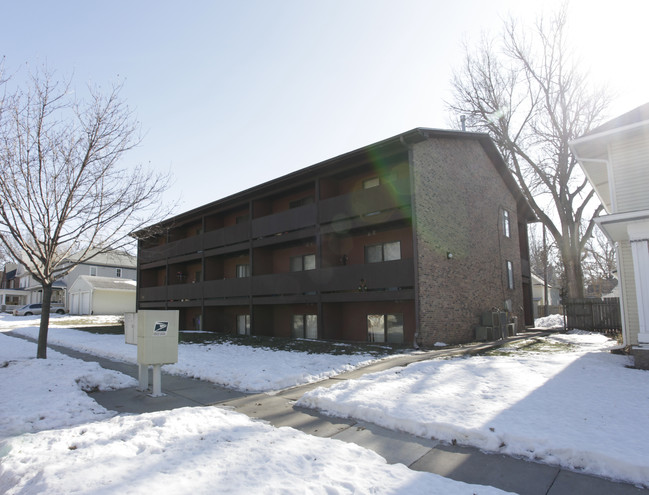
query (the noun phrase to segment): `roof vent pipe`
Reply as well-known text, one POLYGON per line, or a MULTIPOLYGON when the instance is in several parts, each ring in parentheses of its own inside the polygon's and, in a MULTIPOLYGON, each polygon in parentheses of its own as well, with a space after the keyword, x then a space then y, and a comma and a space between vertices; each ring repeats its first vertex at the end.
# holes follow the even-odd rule
POLYGON ((465 115, 461 115, 460 119, 461 121, 462 131, 465 132, 466 130, 466 117, 465 115))

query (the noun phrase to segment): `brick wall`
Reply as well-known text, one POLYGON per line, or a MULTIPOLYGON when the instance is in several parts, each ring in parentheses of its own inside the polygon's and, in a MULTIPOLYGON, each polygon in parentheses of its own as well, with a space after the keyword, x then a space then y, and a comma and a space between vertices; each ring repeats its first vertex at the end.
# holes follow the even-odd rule
POLYGON ((451 139, 437 138, 414 144, 411 163, 414 186, 414 208, 416 233, 419 313, 419 344, 426 346, 439 342, 453 344, 473 341, 480 314, 493 307, 503 308, 506 300, 511 300, 514 312, 522 320, 521 264, 515 200, 479 142, 467 139, 451 139), (511 235, 508 239, 502 232, 502 208, 508 209, 510 215, 511 235), (513 261, 515 290, 507 289, 506 260, 513 261), (452 253, 452 259, 448 259, 447 253, 452 253))

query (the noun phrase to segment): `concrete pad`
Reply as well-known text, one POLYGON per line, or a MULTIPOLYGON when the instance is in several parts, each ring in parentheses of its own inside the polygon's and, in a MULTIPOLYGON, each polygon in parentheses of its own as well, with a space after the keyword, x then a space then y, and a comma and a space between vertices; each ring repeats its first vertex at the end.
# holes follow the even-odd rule
POLYGON ((134 388, 127 388, 114 391, 100 392, 94 392, 89 394, 95 401, 107 409, 121 413, 132 413, 137 414, 167 410, 183 407, 193 407, 202 405, 187 398, 172 393, 159 397, 152 397, 146 392, 140 391, 134 388))
MULTIPOLYGON (((456 446, 439 445, 412 465, 411 469, 435 473, 448 478, 472 484, 492 486, 503 490, 517 493, 521 495, 546 495, 560 471, 558 467, 535 463, 497 454, 486 454, 475 449, 456 446)), ((579 490, 572 493, 587 493, 579 490)))
POLYGON ((576 494, 601 495, 639 495, 649 493, 649 490, 644 489, 625 483, 619 483, 570 471, 562 470, 549 491, 547 495, 572 495, 576 494))
POLYGON ((438 442, 386 429, 376 425, 360 422, 337 434, 332 438, 359 445, 374 451, 386 459, 388 463, 393 464, 399 463, 409 466, 430 451, 438 442))
POLYGON ((265 395, 261 394, 228 401, 218 404, 219 407, 227 407, 251 417, 264 420, 277 427, 288 426, 312 435, 322 437, 330 437, 349 427, 354 421, 324 416, 310 409, 294 408, 293 402, 278 396, 265 395))

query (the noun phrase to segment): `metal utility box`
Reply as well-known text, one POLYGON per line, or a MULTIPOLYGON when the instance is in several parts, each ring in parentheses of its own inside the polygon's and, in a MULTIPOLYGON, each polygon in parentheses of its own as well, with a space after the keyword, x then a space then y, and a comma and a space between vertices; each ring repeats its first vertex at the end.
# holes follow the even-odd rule
POLYGON ((178 310, 143 310, 136 313, 137 341, 137 360, 139 364, 147 365, 172 364, 178 362, 179 314, 178 310))
POLYGON ((137 345, 137 313, 125 313, 124 316, 125 344, 137 345))

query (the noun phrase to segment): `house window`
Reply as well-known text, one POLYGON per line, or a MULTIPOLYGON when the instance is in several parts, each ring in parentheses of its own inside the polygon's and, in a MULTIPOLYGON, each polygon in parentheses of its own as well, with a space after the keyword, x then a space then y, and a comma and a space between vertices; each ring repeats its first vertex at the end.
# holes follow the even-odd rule
POLYGON ((236 277, 239 278, 245 278, 250 276, 250 265, 248 264, 238 264, 240 265, 236 265, 236 277))
POLYGON ((200 283, 201 281, 202 276, 202 272, 199 270, 194 272, 194 283, 200 283))
POLYGON ((316 268, 315 255, 313 254, 291 257, 290 262, 290 267, 291 271, 299 271, 312 270, 316 268))
POLYGON ((237 335, 250 335, 250 314, 242 314, 237 316, 237 335))
POLYGON ((249 215, 247 214, 243 214, 245 215, 240 215, 236 217, 235 222, 237 224, 239 224, 244 223, 249 221, 249 215))
POLYGON ((122 269, 120 268, 116 268, 116 276, 117 278, 121 278, 122 276, 122 269))
POLYGON ((383 342, 399 344, 404 342, 403 323, 403 314, 371 314, 367 316, 368 341, 373 342, 383 342))
POLYGON ((292 337, 295 338, 317 339, 317 315, 293 315, 292 328, 292 337))
POLYGON ((91 266, 90 269, 90 276, 97 276, 97 267, 91 266))
POLYGON ((365 247, 365 263, 373 263, 385 261, 397 260, 401 259, 400 240, 395 242, 390 242, 368 246, 365 247))
POLYGON ((374 187, 378 187, 380 184, 380 179, 377 177, 372 177, 374 178, 367 179, 363 181, 363 189, 369 189, 374 187))
POLYGON ((511 237, 510 218, 509 211, 507 210, 503 210, 503 233, 507 238, 511 237))
POLYGON ((507 260, 506 264, 507 270, 507 285, 508 289, 514 289, 514 280, 513 265, 512 261, 507 260))

